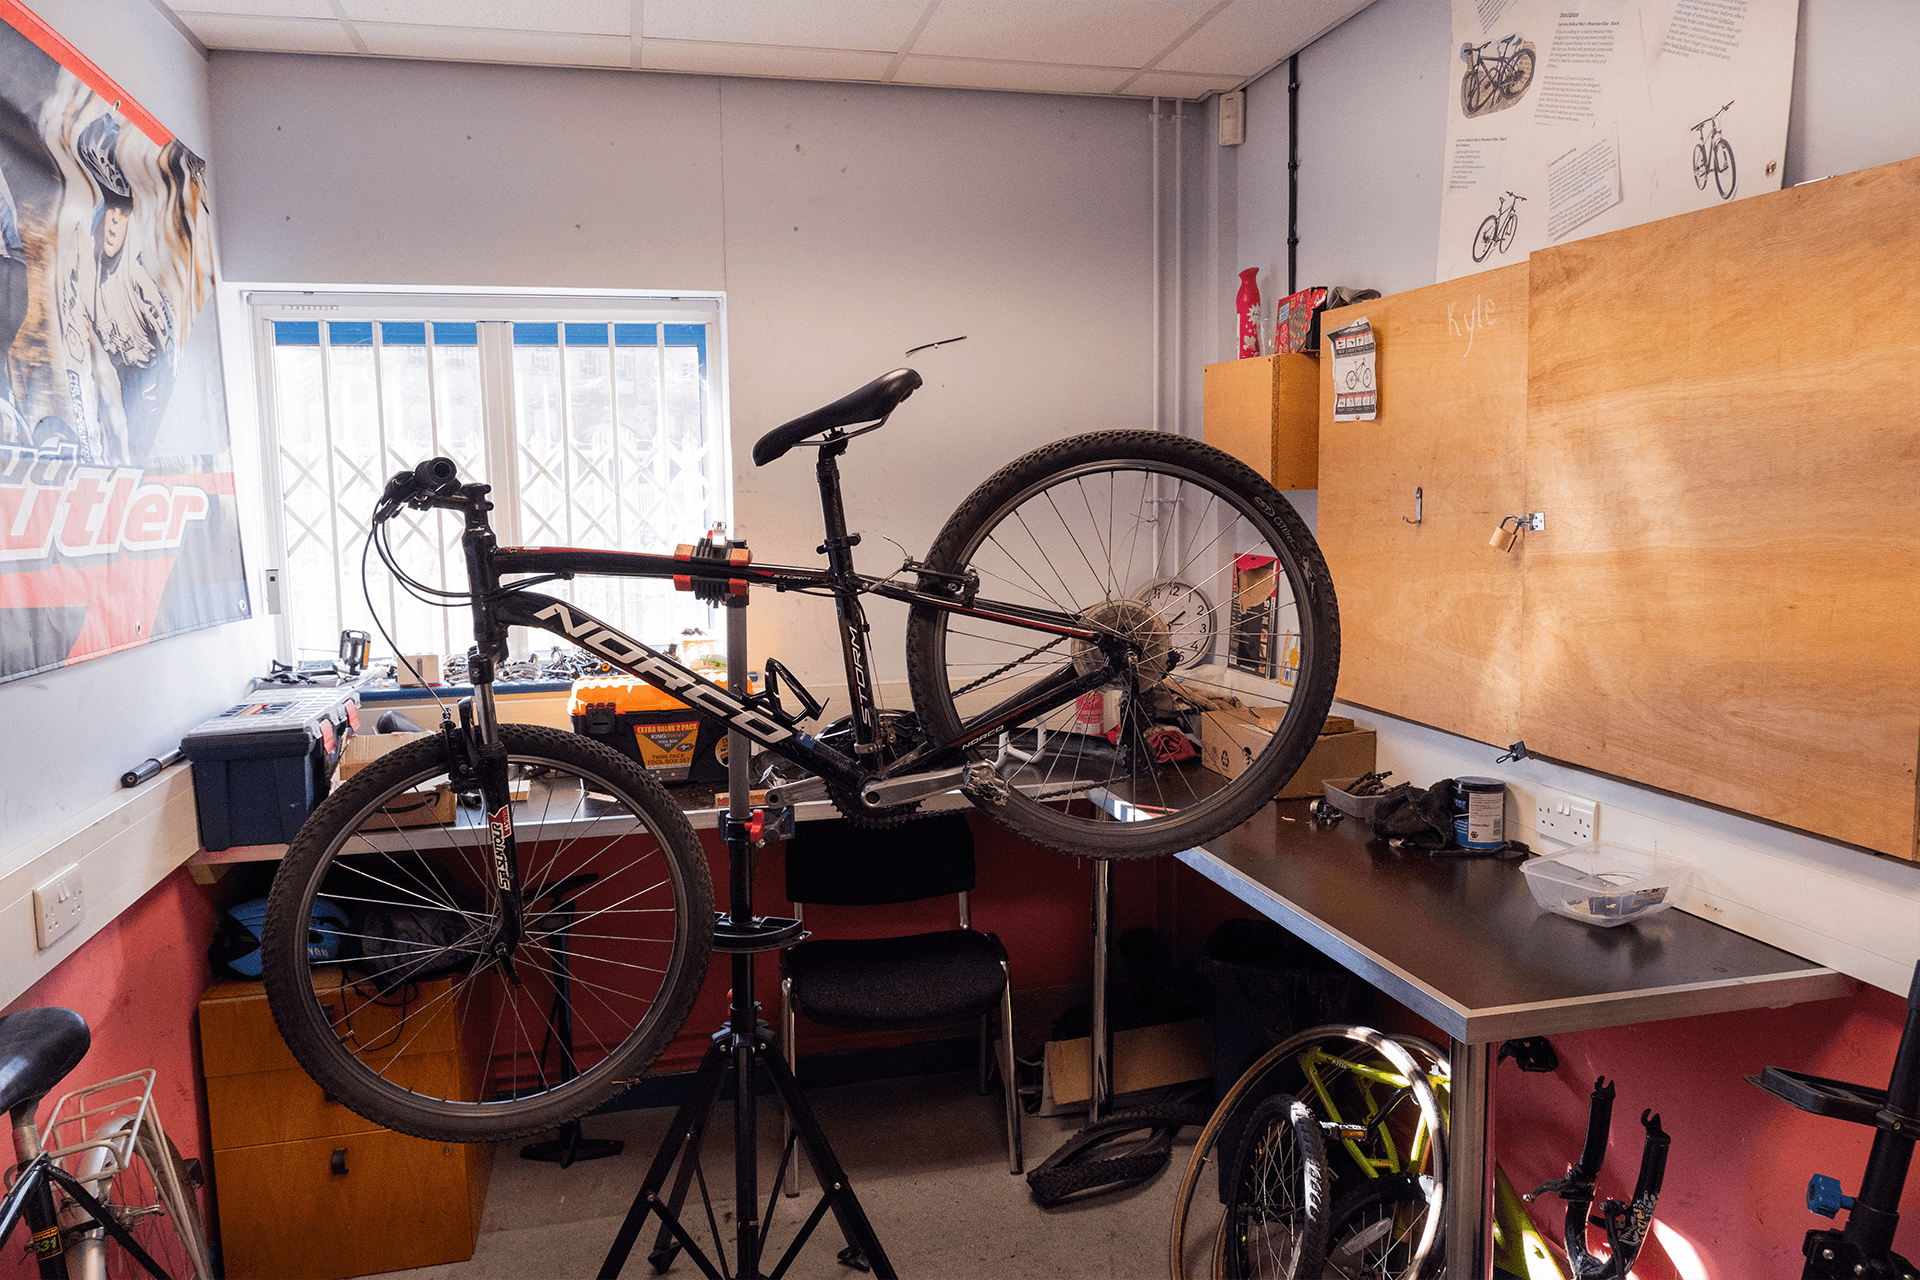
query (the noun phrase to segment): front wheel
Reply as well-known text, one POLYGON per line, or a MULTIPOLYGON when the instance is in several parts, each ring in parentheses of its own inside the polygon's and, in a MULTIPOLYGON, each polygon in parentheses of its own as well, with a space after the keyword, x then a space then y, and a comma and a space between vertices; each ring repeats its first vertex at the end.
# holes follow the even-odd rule
POLYGON ((1444 1273, 1444 1240, 1437 1243, 1423 1256, 1419 1247, 1435 1209, 1429 1178, 1411 1174, 1395 1174, 1369 1180, 1335 1203, 1323 1275, 1326 1280, 1426 1280, 1444 1273))
POLYGON ((977 596, 965 612, 915 605, 907 629, 907 666, 913 701, 930 742, 944 746, 993 725, 966 748, 972 761, 994 764, 999 783, 969 792, 985 812, 1016 833, 1061 851, 1100 858, 1146 857, 1191 849, 1244 821, 1273 797, 1301 765, 1324 724, 1338 669, 1339 627, 1333 588, 1312 535, 1284 497, 1251 468, 1196 440, 1157 431, 1117 431, 1064 439, 1029 453, 983 483, 949 519, 929 552, 924 590, 948 592, 963 579, 977 582, 977 596), (1103 687, 1013 716, 1006 711, 1044 683, 1095 678, 1108 671, 1103 687), (1093 641, 1062 635, 1053 621, 1096 632, 1093 641), (1202 654, 1193 639, 1204 633, 1227 638, 1202 654), (1169 576, 1192 588, 1169 597, 1161 586, 1169 576), (1257 722, 1240 707, 1261 708, 1257 722))
POLYGON ((1722 199, 1730 199, 1736 188, 1736 175, 1733 151, 1726 139, 1722 138, 1715 141, 1713 162, 1712 166, 1717 189, 1722 199))
POLYGON ((1535 58, 1533 51, 1524 48, 1515 52, 1507 71, 1503 87, 1504 96, 1511 100, 1523 96, 1530 84, 1534 74, 1535 58))
POLYGON ((1510 247, 1517 232, 1517 214, 1510 211, 1502 223, 1498 240, 1498 247, 1501 253, 1505 254, 1510 247))
POLYGON ((1250 1118, 1235 1167, 1218 1243, 1217 1274, 1221 1280, 1291 1280, 1295 1277, 1321 1277, 1332 1222, 1327 1161, 1319 1120, 1305 1103, 1283 1092, 1263 1101, 1250 1118))
POLYGON ((444 737, 437 733, 384 755, 333 792, 300 830, 274 880, 261 944, 265 984, 276 1023, 299 1063, 332 1097, 387 1128, 443 1142, 492 1142, 553 1129, 582 1115, 645 1073, 681 1026, 699 991, 711 951, 714 895, 705 858, 684 816, 655 781, 610 748, 546 726, 503 725, 523 925, 516 945, 502 946, 500 893, 486 818, 461 802, 449 776, 444 737))

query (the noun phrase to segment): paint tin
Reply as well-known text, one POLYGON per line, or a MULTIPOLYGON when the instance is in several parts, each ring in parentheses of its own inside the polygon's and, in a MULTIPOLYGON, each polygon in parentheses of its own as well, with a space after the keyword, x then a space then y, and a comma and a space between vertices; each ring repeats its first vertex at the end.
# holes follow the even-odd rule
POLYGON ((1455 843, 1464 849, 1497 850, 1505 845, 1504 823, 1505 783, 1499 779, 1483 777, 1460 777, 1455 780, 1454 809, 1455 843))

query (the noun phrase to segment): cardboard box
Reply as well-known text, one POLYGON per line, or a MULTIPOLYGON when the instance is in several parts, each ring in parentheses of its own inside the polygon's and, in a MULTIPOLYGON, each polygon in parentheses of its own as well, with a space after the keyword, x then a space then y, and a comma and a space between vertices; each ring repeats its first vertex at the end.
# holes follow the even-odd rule
MULTIPOLYGON (((418 789, 394 800, 366 819, 363 829, 405 829, 453 823, 456 811, 456 798, 449 785, 443 782, 432 788, 418 789)), ((350 778, 379 758, 411 742, 434 735, 427 733, 390 733, 359 736, 351 740, 341 755, 336 775, 337 782, 350 778)))
MULTIPOLYGON (((1157 1087, 1204 1079, 1210 1076, 1212 1036, 1206 1019, 1196 1020, 1117 1032, 1113 1037, 1113 1095, 1117 1097, 1157 1087)), ((1043 1061, 1043 1091, 1039 1115, 1050 1115, 1087 1109, 1091 1088, 1091 1039, 1084 1037, 1069 1041, 1049 1041, 1045 1046, 1043 1061)))
MULTIPOLYGON (((1292 779, 1275 795, 1278 800, 1321 796, 1323 780, 1359 777, 1375 769, 1376 737, 1372 730, 1356 729, 1351 720, 1331 716, 1312 750, 1292 779)), ((1202 716, 1201 756, 1206 768, 1230 778, 1241 774, 1252 754, 1264 746, 1280 723, 1285 707, 1239 706, 1224 707, 1202 716)))

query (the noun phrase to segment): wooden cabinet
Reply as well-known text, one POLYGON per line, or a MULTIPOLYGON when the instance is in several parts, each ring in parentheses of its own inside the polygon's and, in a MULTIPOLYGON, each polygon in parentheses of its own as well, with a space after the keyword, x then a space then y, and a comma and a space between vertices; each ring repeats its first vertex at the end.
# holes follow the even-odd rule
MULTIPOLYGON (((260 983, 220 982, 210 987, 200 1002, 200 1036, 209 1103, 215 1187, 226 1274, 234 1280, 327 1280, 464 1260, 473 1256, 491 1164, 490 1147, 435 1143, 388 1131, 329 1099, 296 1064, 274 1024, 260 983)), ((427 1088, 450 1082, 464 1067, 451 1039, 427 1035, 410 1048, 393 1074, 427 1088)))
POLYGON ((1892 855, 1916 858, 1916 773, 1920 768, 1920 221, 1920 160, 1910 160, 1574 242, 1515 266, 1328 313, 1329 330, 1365 314, 1377 332, 1381 409, 1378 422, 1333 424, 1331 382, 1323 379, 1320 532, 1342 611, 1342 697, 1500 746, 1522 738, 1537 753, 1892 855), (1486 545, 1500 516, 1534 511, 1546 522, 1505 553, 1486 545), (1458 322, 1489 298, 1496 306, 1469 336, 1458 322), (1424 487, 1424 521, 1411 526, 1413 486, 1424 487))
POLYGON ((1247 463, 1282 490, 1318 488, 1319 360, 1313 355, 1290 353, 1206 365, 1203 376, 1203 432, 1205 441, 1247 463))
POLYGON ((1375 333, 1379 406, 1376 420, 1334 423, 1330 388, 1321 407, 1321 478, 1317 525, 1339 603, 1342 631, 1341 698, 1490 742, 1511 742, 1518 716, 1521 609, 1520 547, 1500 553, 1487 545, 1502 517, 1523 511, 1529 268, 1523 264, 1368 302, 1324 316, 1326 332, 1365 315, 1375 333))

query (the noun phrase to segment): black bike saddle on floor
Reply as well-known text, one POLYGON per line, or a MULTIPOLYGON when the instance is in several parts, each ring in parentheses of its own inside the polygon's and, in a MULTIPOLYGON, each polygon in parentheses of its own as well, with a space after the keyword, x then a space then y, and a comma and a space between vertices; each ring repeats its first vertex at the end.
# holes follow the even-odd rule
POLYGON ((844 397, 772 430, 756 442, 751 455, 756 466, 763 466, 781 457, 799 442, 811 436, 842 427, 882 420, 922 384, 922 377, 913 369, 901 368, 886 374, 844 397))
POLYGON ((34 1105, 80 1063, 90 1045, 90 1030, 81 1014, 61 1007, 26 1009, 0 1018, 0 1110, 11 1112, 20 1107, 34 1105))

